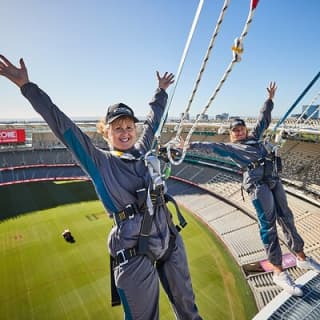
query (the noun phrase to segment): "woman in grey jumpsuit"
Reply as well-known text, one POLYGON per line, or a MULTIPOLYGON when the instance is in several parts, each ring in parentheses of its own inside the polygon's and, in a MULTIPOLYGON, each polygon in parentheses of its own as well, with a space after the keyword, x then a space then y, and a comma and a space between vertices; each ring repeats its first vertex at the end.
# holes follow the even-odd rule
POLYGON ((88 136, 84 133, 51 101, 50 97, 35 84, 29 81, 26 66, 21 58, 20 63, 20 69, 16 67, 7 59, 0 54, 0 75, 5 76, 19 87, 22 93, 29 101, 33 107, 43 118, 57 137, 63 142, 76 158, 81 166, 91 178, 99 197, 110 216, 116 221, 108 238, 109 252, 113 259, 113 268, 115 284, 125 312, 125 319, 139 319, 144 320, 159 319, 159 278, 170 300, 177 318, 182 320, 193 319, 201 319, 196 306, 188 266, 187 259, 182 239, 172 221, 171 216, 165 203, 163 191, 155 192, 152 188, 153 181, 150 172, 143 157, 151 148, 154 134, 157 129, 167 101, 167 95, 165 91, 173 82, 173 75, 166 73, 161 77, 157 72, 158 82, 158 88, 150 104, 151 108, 142 137, 136 142, 136 118, 131 108, 121 103, 108 107, 103 133, 108 142, 109 150, 102 150, 93 145, 88 136), (147 239, 147 250, 144 254, 140 254, 137 245, 139 239, 141 226, 148 210, 152 218, 147 239), (141 200, 141 194, 145 197, 141 200))
POLYGON ((272 81, 267 89, 268 93, 268 98, 260 111, 257 122, 249 135, 245 122, 241 119, 237 119, 230 125, 230 143, 201 143, 195 142, 190 144, 190 148, 208 152, 213 152, 221 156, 230 158, 243 170, 243 181, 242 186, 249 194, 257 214, 260 230, 260 236, 264 245, 269 261, 273 267, 274 272, 273 281, 291 294, 301 296, 303 293, 301 289, 295 285, 288 273, 283 270, 282 265, 282 255, 277 232, 276 220, 282 228, 288 247, 297 255, 297 266, 304 269, 309 269, 320 272, 320 265, 310 257, 306 257, 303 251, 304 243, 297 231, 295 226, 292 212, 288 206, 286 195, 280 179, 277 173, 275 161, 276 159, 270 152, 270 146, 262 140, 263 134, 268 127, 271 121, 271 112, 273 108, 273 100, 277 87, 272 81))

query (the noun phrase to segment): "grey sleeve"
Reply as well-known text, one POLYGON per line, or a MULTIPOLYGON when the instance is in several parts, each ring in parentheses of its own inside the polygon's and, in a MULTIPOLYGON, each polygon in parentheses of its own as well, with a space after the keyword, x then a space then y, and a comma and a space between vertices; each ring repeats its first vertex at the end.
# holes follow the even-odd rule
POLYGON ((268 99, 269 100, 266 100, 263 106, 260 111, 256 125, 255 125, 250 134, 250 136, 251 136, 259 141, 262 137, 264 132, 269 126, 271 122, 271 112, 273 109, 274 104, 272 100, 268 99))
POLYGON ((215 153, 223 157, 228 157, 233 158, 234 153, 234 149, 232 148, 230 144, 219 143, 211 142, 194 142, 190 144, 190 149, 195 149, 203 151, 209 153, 215 153))
POLYGON ((144 153, 145 153, 151 149, 154 136, 160 124, 161 118, 163 114, 167 101, 168 96, 165 90, 158 88, 155 93, 153 98, 149 104, 151 108, 144 125, 144 129, 143 133, 141 137, 137 143, 137 147, 144 153))
POLYGON ((227 143, 205 142, 194 142, 190 144, 190 149, 196 149, 208 153, 214 153, 222 157, 228 158, 232 160, 234 164, 241 168, 247 166, 251 161, 243 150, 246 146, 241 144, 227 143))
POLYGON ((21 87, 22 94, 27 98, 33 107, 42 117, 47 123, 53 132, 57 137, 73 154, 79 162, 83 169, 91 176, 92 174, 92 169, 95 165, 97 155, 101 153, 92 143, 89 137, 77 127, 75 123, 60 110, 52 101, 49 96, 34 83, 28 83, 21 87))

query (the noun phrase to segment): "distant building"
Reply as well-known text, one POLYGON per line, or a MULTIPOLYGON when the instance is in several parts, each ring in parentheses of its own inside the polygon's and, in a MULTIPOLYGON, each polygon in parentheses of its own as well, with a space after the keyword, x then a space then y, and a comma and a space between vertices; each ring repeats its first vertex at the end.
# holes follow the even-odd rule
POLYGON ((229 120, 234 120, 235 119, 242 118, 239 116, 231 116, 230 115, 229 120))
MULTIPOLYGON (((187 121, 190 121, 190 114, 187 112, 185 115, 184 119, 187 121)), ((185 113, 181 113, 180 116, 181 120, 182 118, 184 114, 185 113)))
POLYGON ((201 114, 201 117, 200 114, 197 114, 197 118, 200 116, 199 120, 202 121, 208 121, 209 119, 208 115, 206 114, 201 114))
POLYGON ((224 113, 216 115, 215 119, 220 121, 224 121, 229 119, 229 114, 227 113, 224 113))
POLYGON ((308 118, 312 115, 313 116, 309 119, 319 119, 319 111, 320 105, 306 105, 302 106, 302 113, 304 113, 307 108, 307 110, 304 118, 308 118))

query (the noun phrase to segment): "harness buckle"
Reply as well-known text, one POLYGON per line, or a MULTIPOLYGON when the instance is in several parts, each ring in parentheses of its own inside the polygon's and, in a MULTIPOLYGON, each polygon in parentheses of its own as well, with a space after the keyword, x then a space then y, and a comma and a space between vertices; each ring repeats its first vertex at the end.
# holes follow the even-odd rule
POLYGON ((265 158, 259 158, 259 159, 252 162, 248 164, 247 169, 248 170, 256 169, 257 168, 261 166, 264 166, 265 164, 265 158))
POLYGON ((121 249, 116 252, 117 260, 118 258, 118 265, 121 266, 122 266, 128 263, 129 260, 126 258, 125 253, 125 249, 121 249), (124 261, 121 261, 122 260, 124 261))
POLYGON ((130 209, 125 211, 128 212, 129 212, 127 218, 129 219, 133 219, 135 214, 135 211, 132 204, 128 204, 125 208, 126 209, 130 209))

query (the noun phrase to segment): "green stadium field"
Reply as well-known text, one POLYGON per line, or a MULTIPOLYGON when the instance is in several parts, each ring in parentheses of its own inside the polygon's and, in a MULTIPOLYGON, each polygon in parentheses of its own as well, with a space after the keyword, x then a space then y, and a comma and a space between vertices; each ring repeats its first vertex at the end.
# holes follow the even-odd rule
MULTIPOLYGON (((39 182, 0 187, 0 244, 1 252, 0 275, 0 320, 55 319, 71 320, 92 319, 123 319, 122 307, 111 307, 110 300, 109 265, 106 242, 107 235, 112 225, 112 220, 106 216, 90 182, 39 182), (75 243, 69 243, 64 240, 61 234, 66 227, 70 229, 75 239, 75 243)), ((257 311, 252 294, 239 268, 222 243, 199 221, 189 213, 184 212, 189 224, 182 232, 188 255, 190 269, 198 307, 203 318, 207 320, 222 319, 251 319, 257 311)), ((160 319, 175 319, 165 294, 161 291, 160 304, 160 319)))

